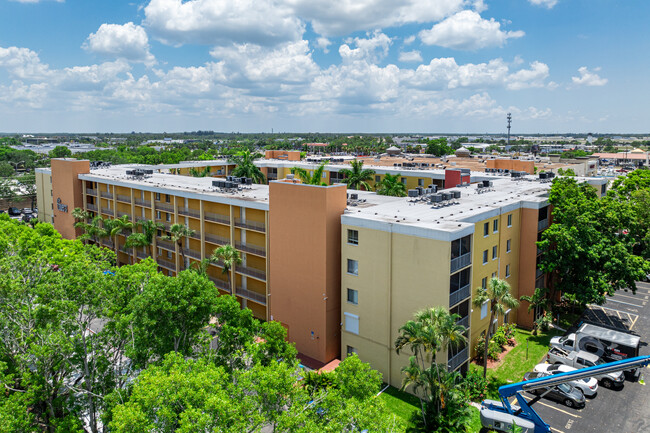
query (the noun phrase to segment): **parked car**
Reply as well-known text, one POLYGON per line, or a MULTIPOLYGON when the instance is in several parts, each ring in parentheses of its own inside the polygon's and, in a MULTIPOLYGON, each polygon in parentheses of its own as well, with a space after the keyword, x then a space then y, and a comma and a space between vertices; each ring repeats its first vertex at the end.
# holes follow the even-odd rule
MULTIPOLYGON (((574 407, 581 408, 585 406, 585 396, 577 389, 567 383, 563 383, 556 386, 550 387, 540 388, 528 391, 529 392, 536 395, 542 395, 548 399, 558 401, 571 408, 574 407)), ((525 373, 524 380, 535 379, 539 373, 535 372, 525 373)))
POLYGON ((8 212, 9 215, 12 216, 20 216, 21 214, 21 210, 15 207, 9 207, 8 212))
POLYGON ((30 208, 25 208, 21 210, 24 215, 29 215, 33 214, 33 210, 30 208))
MULTIPOLYGON (((592 377, 580 379, 569 382, 570 384, 582 392, 586 397, 595 397, 598 389, 598 380, 592 377)), ((535 366, 533 372, 539 373, 539 377, 562 373, 576 371, 576 368, 560 364, 553 364, 543 363, 535 366)))
POLYGON ((579 329, 575 332, 562 337, 553 337, 550 342, 551 346, 571 351, 576 350, 583 350, 594 354, 609 362, 617 361, 634 357, 639 356, 640 337, 630 334, 613 330, 590 324, 582 324, 579 329))
MULTIPOLYGON (((552 347, 549 351, 546 358, 548 363, 558 364, 562 364, 578 368, 585 368, 605 364, 598 356, 584 351, 573 351, 569 352, 563 349, 552 347)), ((595 376, 605 388, 610 388, 623 386, 625 379, 624 373, 620 371, 595 376)))

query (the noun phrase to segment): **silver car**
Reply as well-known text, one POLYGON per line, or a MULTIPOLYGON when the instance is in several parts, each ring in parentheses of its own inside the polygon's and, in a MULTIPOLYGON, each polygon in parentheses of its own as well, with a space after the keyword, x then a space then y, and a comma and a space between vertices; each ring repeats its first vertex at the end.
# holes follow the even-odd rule
MULTIPOLYGON (((592 377, 569 381, 568 382, 577 389, 581 391, 586 397, 595 397, 598 389, 598 380, 592 377)), ((560 364, 551 364, 543 363, 535 366, 533 371, 540 373, 540 377, 550 375, 568 372, 576 371, 576 368, 560 364)))

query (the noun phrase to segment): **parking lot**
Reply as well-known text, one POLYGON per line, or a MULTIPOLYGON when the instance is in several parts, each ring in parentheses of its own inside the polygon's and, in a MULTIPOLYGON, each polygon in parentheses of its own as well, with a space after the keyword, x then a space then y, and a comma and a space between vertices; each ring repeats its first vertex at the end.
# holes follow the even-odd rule
MULTIPOLYGON (((587 400, 586 407, 580 410, 570 409, 563 405, 543 398, 532 406, 542 419, 550 425, 553 432, 564 433, 601 433, 605 432, 632 433, 650 432, 650 386, 626 380, 624 387, 618 391, 599 386, 597 397, 587 400)), ((641 337, 640 355, 650 355, 648 343, 650 339, 650 283, 637 283, 638 293, 621 291, 611 298, 602 306, 591 306, 584 314, 582 319, 595 324, 601 324, 629 331, 641 337)), ((643 371, 646 381, 650 382, 650 369, 644 367, 643 371)), ((533 395, 524 393, 528 400, 532 400, 533 395)))

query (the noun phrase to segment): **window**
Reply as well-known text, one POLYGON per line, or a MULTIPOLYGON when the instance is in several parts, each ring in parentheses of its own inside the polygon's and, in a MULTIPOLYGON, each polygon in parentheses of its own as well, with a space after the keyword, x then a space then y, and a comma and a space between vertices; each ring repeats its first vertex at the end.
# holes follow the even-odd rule
POLYGON ((509 322, 509 317, 511 310, 512 309, 508 309, 504 314, 503 324, 508 324, 509 322))
POLYGON ((491 278, 496 278, 496 272, 493 272, 491 276, 491 278))
POLYGON ((542 221, 547 219, 548 217, 548 206, 539 209, 539 212, 538 221, 542 221))
POLYGON ((156 250, 158 250, 157 254, 158 256, 162 256, 162 248, 158 247, 158 249, 156 250))
POLYGON ((467 268, 450 276, 450 293, 454 293, 459 290, 469 285, 470 283, 470 268, 467 268))
POLYGON ((165 199, 166 202, 169 203, 170 203, 170 195, 168 194, 166 194, 165 199))
POLYGON ((348 288, 347 291, 347 299, 348 303, 354 304, 357 305, 358 303, 358 291, 353 289, 348 288))
POLYGON ((607 188, 607 184, 603 184, 602 186, 601 184, 601 195, 602 195, 606 194, 607 188))
POLYGON ((401 183, 405 185, 407 184, 407 179, 406 177, 402 177, 401 179, 401 183))
POLYGON ((155 200, 158 200, 159 202, 160 198, 160 193, 155 193, 155 200))
POLYGON ((418 186, 423 187, 424 185, 424 179, 418 179, 418 186))
POLYGON ((358 245, 358 231, 349 229, 347 231, 347 240, 348 244, 354 245, 358 245))
POLYGON ((451 242, 451 258, 454 259, 459 257, 470 252, 471 250, 471 234, 460 239, 457 239, 451 242))
POLYGON ((166 251, 167 258, 171 259, 172 258, 172 254, 171 251, 166 251))
POLYGON ((484 223, 484 228, 483 233, 484 231, 484 236, 488 236, 489 234, 489 223, 485 222, 487 223, 484 223))
POLYGON ((494 219, 496 220, 493 220, 493 231, 494 233, 498 232, 498 219, 494 219))
POLYGON ((162 232, 159 228, 157 231, 157 236, 160 237, 162 236, 162 232))
POLYGON ((171 215, 170 213, 166 213, 166 217, 165 218, 167 222, 170 222, 171 220, 171 215))
POLYGON ((376 175, 375 178, 375 183, 380 183, 381 181, 381 177, 380 175, 376 175))
POLYGON ((481 285, 482 288, 485 289, 487 288, 487 277, 483 277, 485 278, 482 278, 481 285))
POLYGON ((484 250, 483 255, 483 264, 487 264, 488 260, 488 250, 484 250))
POLYGON ((359 334, 359 316, 349 313, 345 312, 344 314, 345 318, 345 330, 351 333, 355 334, 359 334))
POLYGON ((508 254, 511 250, 511 241, 512 240, 508 239, 506 245, 506 251, 508 254))
POLYGON ((485 301, 481 306, 481 319, 485 319, 487 317, 488 307, 488 302, 490 301, 485 301))
POLYGON ((347 270, 348 274, 357 275, 358 275, 358 262, 357 260, 347 259, 347 270))
POLYGON ((507 217, 507 226, 510 227, 512 226, 512 214, 509 214, 507 217))
POLYGON ((357 349, 351 346, 347 346, 346 354, 349 356, 349 355, 356 354, 358 355, 358 353, 357 349))
POLYGON ((510 264, 506 265, 505 273, 505 277, 507 278, 510 277, 510 265, 508 265, 510 264))
POLYGON ((496 245, 492 247, 492 260, 495 260, 497 257, 497 247, 496 245))

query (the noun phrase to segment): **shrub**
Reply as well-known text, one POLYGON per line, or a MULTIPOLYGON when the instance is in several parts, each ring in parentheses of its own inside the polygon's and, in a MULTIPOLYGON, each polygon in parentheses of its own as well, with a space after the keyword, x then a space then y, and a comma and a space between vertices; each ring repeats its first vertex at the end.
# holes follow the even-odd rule
POLYGON ((503 328, 505 336, 509 339, 515 337, 515 333, 516 325, 514 324, 506 324, 501 327, 502 328, 503 328))
POLYGON ((478 402, 483 400, 486 397, 489 380, 483 377, 482 373, 478 370, 474 370, 470 369, 467 373, 463 381, 462 386, 469 400, 478 402))
POLYGON ((491 344, 493 342, 502 350, 503 350, 507 342, 507 338, 505 334, 501 328, 499 328, 494 335, 491 340, 491 344))
MULTIPOLYGON (((492 339, 489 344, 488 349, 488 359, 496 361, 498 360, 501 352, 503 351, 501 347, 492 339)), ((483 362, 483 358, 485 347, 485 342, 484 338, 479 337, 477 344, 477 352, 476 359, 479 363, 483 362)))

